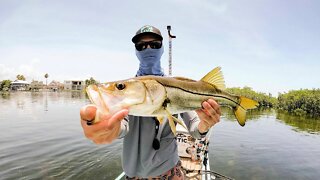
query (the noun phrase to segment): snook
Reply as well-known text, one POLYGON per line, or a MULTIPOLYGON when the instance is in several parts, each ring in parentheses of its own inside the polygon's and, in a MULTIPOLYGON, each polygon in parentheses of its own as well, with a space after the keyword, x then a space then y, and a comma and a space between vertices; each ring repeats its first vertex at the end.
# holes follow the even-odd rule
MULTIPOLYGON (((199 81, 197 81, 181 77, 142 76, 140 77, 97 85, 91 85, 86 89, 90 99, 97 106, 99 111, 113 113, 127 107, 130 115, 141 116, 155 116, 161 123, 164 116, 168 117, 170 127, 175 135, 176 130, 174 122, 175 121, 180 124, 183 122, 171 115, 176 114, 201 108, 202 102, 210 98, 214 99, 222 106, 227 106, 233 109, 235 115, 240 125, 245 126, 246 110, 256 108, 259 104, 255 101, 241 96, 231 95, 224 91, 225 87, 224 82, 220 66, 211 71, 199 81)), ((93 123, 99 122, 99 119, 95 119, 93 123)))

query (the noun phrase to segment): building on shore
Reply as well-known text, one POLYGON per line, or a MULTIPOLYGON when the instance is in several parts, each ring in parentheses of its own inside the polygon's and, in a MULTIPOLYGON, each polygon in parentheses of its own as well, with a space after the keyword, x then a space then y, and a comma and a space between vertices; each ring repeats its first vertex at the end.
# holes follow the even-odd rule
POLYGON ((64 90, 83 90, 85 87, 85 82, 80 80, 65 80, 64 83, 64 90))
POLYGON ((28 81, 18 80, 14 80, 16 81, 11 82, 11 85, 10 83, 11 90, 21 91, 25 91, 30 89, 30 83, 26 82, 28 81))
POLYGON ((30 84, 30 90, 35 91, 39 91, 39 90, 44 88, 45 86, 43 82, 44 81, 37 81, 33 80, 30 84))
POLYGON ((60 81, 56 81, 55 80, 51 81, 48 85, 47 88, 53 91, 59 91, 64 89, 64 84, 59 82, 60 81))

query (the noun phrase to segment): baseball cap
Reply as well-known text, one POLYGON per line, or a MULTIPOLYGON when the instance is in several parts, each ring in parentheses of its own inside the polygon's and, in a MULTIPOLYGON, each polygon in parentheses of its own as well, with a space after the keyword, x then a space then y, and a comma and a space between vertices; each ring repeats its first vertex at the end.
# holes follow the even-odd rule
POLYGON ((132 38, 132 42, 135 43, 137 42, 142 35, 149 34, 153 35, 158 38, 159 38, 162 42, 163 38, 161 34, 160 30, 153 26, 149 25, 144 25, 146 26, 141 27, 136 33, 134 37, 132 38))

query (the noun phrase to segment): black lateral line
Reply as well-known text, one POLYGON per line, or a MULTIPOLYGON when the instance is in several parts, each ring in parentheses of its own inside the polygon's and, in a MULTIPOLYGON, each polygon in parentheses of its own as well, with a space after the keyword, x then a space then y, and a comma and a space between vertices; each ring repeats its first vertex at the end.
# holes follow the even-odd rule
POLYGON ((190 91, 179 87, 167 85, 165 85, 159 82, 161 84, 165 87, 180 89, 181 90, 192 94, 206 96, 213 97, 211 96, 216 97, 224 98, 233 102, 236 104, 240 105, 240 104, 232 99, 229 98, 225 96, 214 94, 216 95, 209 94, 199 93, 190 91))

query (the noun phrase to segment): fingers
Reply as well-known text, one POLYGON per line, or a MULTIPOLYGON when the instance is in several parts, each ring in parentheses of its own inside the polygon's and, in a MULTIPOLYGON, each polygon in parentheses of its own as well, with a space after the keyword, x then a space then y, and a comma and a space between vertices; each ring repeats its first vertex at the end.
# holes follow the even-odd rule
POLYGON ((200 124, 199 122, 198 128, 201 133, 207 132, 208 130, 211 126, 211 124, 207 121, 208 117, 206 113, 202 110, 196 110, 196 112, 198 115, 200 119, 200 124))
POLYGON ((109 120, 107 124, 106 128, 110 130, 113 129, 116 124, 121 122, 125 117, 126 116, 128 115, 129 111, 126 109, 122 109, 124 110, 121 110, 113 115, 109 120))
POLYGON ((208 116, 213 116, 217 113, 216 112, 209 103, 205 101, 205 102, 202 103, 203 111, 208 116))
POLYGON ((217 115, 221 116, 221 110, 219 105, 215 100, 211 99, 208 100, 203 102, 202 105, 204 109, 208 116, 213 116, 217 115))
POLYGON ((208 102, 211 106, 216 112, 218 114, 221 116, 221 110, 220 106, 215 100, 211 99, 209 99, 208 102))
POLYGON ((200 119, 199 130, 201 130, 201 132, 205 132, 211 127, 220 121, 221 111, 219 104, 213 99, 208 99, 208 100, 203 102, 202 105, 203 108, 196 111, 200 119))
MULTIPOLYGON (((208 116, 204 111, 200 109, 201 110, 196 110, 196 112, 198 115, 200 119, 200 120, 204 120, 205 121, 208 117, 208 116)), ((206 121, 205 123, 207 123, 206 121)))
POLYGON ((97 108, 95 105, 91 104, 89 105, 83 106, 80 111, 80 115, 81 119, 86 121, 91 120, 93 120, 94 119, 96 114, 97 108))
POLYGON ((219 122, 219 117, 220 119, 219 115, 211 116, 207 115, 207 113, 206 113, 202 110, 198 110, 198 112, 197 112, 200 119, 204 125, 205 125, 209 128, 215 124, 215 123, 219 122))
POLYGON ((113 141, 113 140, 117 138, 120 130, 120 124, 124 117, 128 115, 128 110, 126 109, 121 110, 114 114, 109 114, 103 113, 97 109, 94 105, 89 105, 82 107, 80 111, 81 119, 81 124, 83 128, 85 136, 89 139, 91 139, 94 143, 99 144, 109 143, 113 141), (99 122, 89 126, 87 124, 87 120, 96 118, 95 117, 96 115, 99 120, 99 122))
POLYGON ((128 113, 128 110, 126 109, 123 110, 120 110, 120 111, 112 115, 110 114, 102 113, 100 110, 96 111, 96 115, 94 116, 98 116, 99 122, 89 126, 87 125, 86 121, 82 121, 81 123, 83 127, 87 130, 94 132, 98 132, 95 134, 100 135, 99 131, 108 131, 112 130, 115 126, 120 124, 120 123, 128 113))

